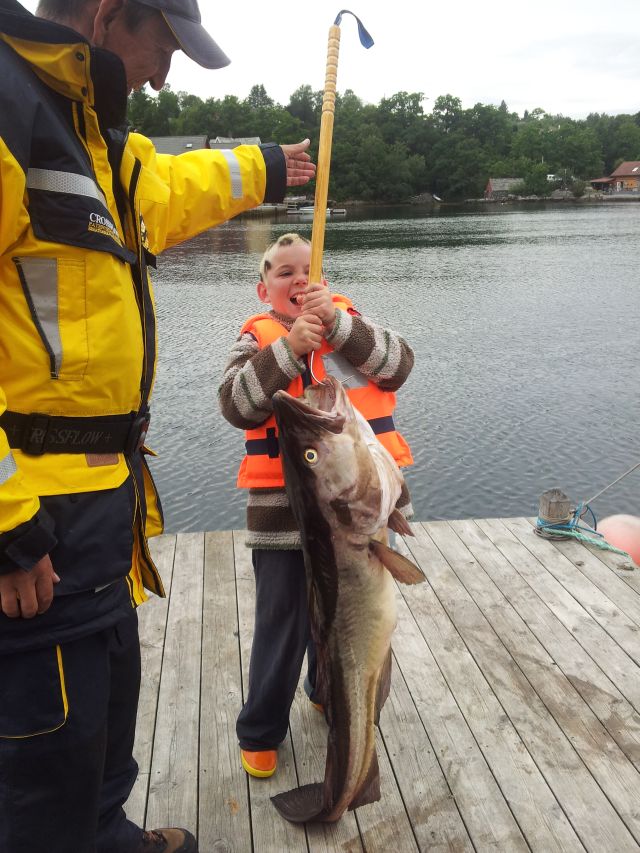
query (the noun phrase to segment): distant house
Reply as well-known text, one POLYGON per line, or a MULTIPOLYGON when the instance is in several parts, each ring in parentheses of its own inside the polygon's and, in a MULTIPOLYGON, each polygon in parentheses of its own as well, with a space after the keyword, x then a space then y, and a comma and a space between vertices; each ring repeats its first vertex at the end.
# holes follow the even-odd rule
POLYGON ((640 161, 625 161, 610 175, 611 183, 611 188, 613 192, 640 192, 640 161))
POLYGON ((602 192, 611 192, 611 185, 613 181, 613 178, 605 176, 600 178, 595 179, 591 179, 589 182, 593 189, 602 192))
POLYGON ((488 182, 485 189, 484 196, 485 200, 498 200, 505 199, 514 194, 514 190, 523 184, 523 178, 489 178, 488 182))
POLYGON ((260 145, 261 141, 260 137, 244 137, 240 138, 224 137, 219 136, 209 141, 209 147, 213 149, 231 149, 241 145, 260 145))
POLYGON ((176 136, 150 137, 152 143, 158 153, 167 154, 180 154, 187 151, 205 149, 210 148, 209 139, 206 135, 204 136, 176 136))
POLYGON ((610 193, 625 192, 635 193, 640 192, 640 161, 625 161, 609 176, 589 180, 590 185, 597 190, 610 193))
POLYGON ((187 151, 205 149, 231 149, 243 144, 254 145, 261 145, 260 137, 250 137, 236 138, 219 136, 212 139, 206 136, 175 136, 149 137, 158 153, 167 154, 180 154, 187 151))

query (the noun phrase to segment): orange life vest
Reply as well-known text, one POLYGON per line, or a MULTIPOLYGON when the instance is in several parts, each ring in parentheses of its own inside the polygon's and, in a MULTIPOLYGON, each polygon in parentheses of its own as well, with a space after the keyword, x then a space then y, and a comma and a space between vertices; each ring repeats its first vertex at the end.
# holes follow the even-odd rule
MULTIPOLYGON (((351 366, 348 373, 357 375, 360 381, 360 387, 345 387, 351 402, 369 422, 378 439, 392 455, 400 467, 413 464, 410 448, 400 433, 396 431, 393 418, 396 400, 394 393, 382 390, 351 366)), ((278 444, 275 416, 271 416, 259 426, 245 432, 246 452, 238 473, 237 486, 243 488, 271 488, 284 486, 283 472, 278 444)), ((288 330, 271 315, 264 313, 249 318, 242 327, 241 333, 251 333, 262 349, 288 334, 288 330)), ((321 347, 313 355, 313 377, 321 382, 328 372, 336 375, 331 355, 336 351, 327 341, 323 340, 321 347)), ((291 395, 297 397, 303 395, 304 387, 302 376, 297 376, 286 390, 291 395)), ((332 297, 337 309, 348 310, 353 304, 345 297, 334 293, 332 297)))

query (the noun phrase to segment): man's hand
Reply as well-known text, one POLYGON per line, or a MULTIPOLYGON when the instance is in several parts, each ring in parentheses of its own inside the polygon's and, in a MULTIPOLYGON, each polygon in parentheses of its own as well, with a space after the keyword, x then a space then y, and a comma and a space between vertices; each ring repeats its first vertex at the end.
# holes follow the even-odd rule
POLYGON ((331 330, 335 322, 336 311, 331 294, 326 284, 313 284, 309 285, 303 294, 301 304, 305 314, 313 314, 319 318, 327 331, 331 330))
POLYGON ((44 555, 29 572, 20 569, 8 574, 0 575, 0 611, 10 618, 32 618, 37 614, 42 614, 49 608, 53 599, 53 585, 58 583, 60 579, 53 568, 49 555, 44 555))
POLYGON ((287 174, 287 186, 298 186, 306 183, 315 176, 316 167, 311 161, 308 153, 306 153, 310 143, 310 139, 306 139, 301 142, 296 144, 292 144, 282 145, 281 148, 285 157, 287 174))
POLYGON ((323 330, 322 321, 314 314, 307 314, 297 317, 287 337, 288 342, 297 359, 310 352, 319 349, 322 343, 323 335, 323 330))

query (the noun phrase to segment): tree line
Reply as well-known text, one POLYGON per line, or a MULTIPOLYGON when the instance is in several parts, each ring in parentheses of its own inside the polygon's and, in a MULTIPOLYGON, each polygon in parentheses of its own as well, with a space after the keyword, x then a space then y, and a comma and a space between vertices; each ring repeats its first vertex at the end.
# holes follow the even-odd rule
MULTIPOLYGON (((338 202, 353 200, 380 202, 402 202, 427 191, 447 200, 482 197, 489 177, 521 177, 523 194, 548 195, 555 185, 547 180, 549 173, 558 176, 558 182, 570 187, 610 173, 624 160, 640 160, 640 114, 611 116, 595 113, 582 120, 553 115, 538 108, 519 116, 503 102, 498 106, 480 104, 463 110, 460 99, 449 94, 435 98, 431 112, 424 112, 424 93, 399 92, 375 105, 364 103, 351 89, 337 95, 329 195, 338 202)), ((263 85, 255 85, 244 100, 234 96, 204 99, 165 87, 153 98, 144 89, 130 94, 129 121, 136 130, 149 136, 196 135, 231 137, 259 136, 262 141, 291 142, 308 136, 312 141, 312 155, 317 154, 323 93, 305 85, 298 87, 284 107, 269 97, 263 85)))

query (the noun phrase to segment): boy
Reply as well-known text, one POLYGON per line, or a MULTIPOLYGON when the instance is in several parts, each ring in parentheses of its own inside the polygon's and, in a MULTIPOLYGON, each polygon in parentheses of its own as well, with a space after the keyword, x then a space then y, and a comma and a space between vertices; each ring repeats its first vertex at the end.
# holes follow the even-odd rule
MULTIPOLYGON (((248 488, 247 526, 256 582, 256 610, 247 700, 238 718, 237 729, 243 767, 251 776, 268 777, 276 771, 278 745, 287 734, 289 716, 306 648, 308 652, 307 694, 314 703, 315 653, 310 640, 305 571, 300 537, 285 491, 271 398, 281 388, 298 397, 306 386, 330 373, 342 381, 354 405, 362 412, 399 465, 412 464, 410 449, 393 425, 394 391, 402 385, 413 367, 413 352, 401 337, 361 316, 346 297, 330 293, 326 282, 309 284, 310 242, 296 234, 285 234, 267 249, 261 262, 257 296, 272 309, 246 321, 232 350, 218 393, 222 413, 230 423, 246 431, 246 454, 239 471, 238 486, 248 488)), ((406 515, 412 514, 409 494, 404 490, 396 506, 406 515)))

